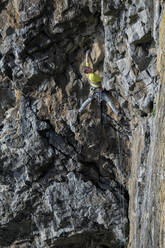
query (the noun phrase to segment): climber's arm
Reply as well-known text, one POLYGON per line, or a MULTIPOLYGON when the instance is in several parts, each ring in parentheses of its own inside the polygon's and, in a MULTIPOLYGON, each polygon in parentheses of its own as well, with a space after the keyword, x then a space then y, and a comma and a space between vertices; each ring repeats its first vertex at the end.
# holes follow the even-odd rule
POLYGON ((91 51, 87 50, 86 54, 85 63, 86 66, 90 66, 89 57, 89 52, 91 51))
POLYGON ((93 64, 89 55, 90 54, 90 50, 89 48, 86 52, 86 54, 85 65, 92 68, 91 64, 93 64))

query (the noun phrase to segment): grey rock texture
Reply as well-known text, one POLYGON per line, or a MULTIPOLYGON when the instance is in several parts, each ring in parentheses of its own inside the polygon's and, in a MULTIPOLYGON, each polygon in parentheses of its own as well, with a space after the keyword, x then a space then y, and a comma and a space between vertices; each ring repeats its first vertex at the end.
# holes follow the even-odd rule
POLYGON ((38 248, 52 247, 61 248, 105 248, 112 247, 147 248, 163 247, 164 227, 162 214, 164 207, 163 182, 164 178, 163 169, 163 135, 159 134, 159 129, 163 134, 163 95, 164 89, 160 84, 163 80, 163 76, 160 72, 163 66, 163 38, 158 42, 160 22, 164 6, 163 2, 119 0, 115 1, 73 0, 57 1, 43 0, 13 0, 11 1, 2 1, 0 8, 0 192, 0 247, 13 248, 33 247, 38 248), (117 108, 121 111, 123 118, 119 121, 110 108, 104 104, 100 106, 95 100, 81 115, 79 124, 77 120, 77 112, 83 101, 88 97, 89 87, 83 71, 85 52, 90 47, 94 70, 103 76, 103 89, 112 97, 117 108), (159 75, 156 66, 157 57, 159 61, 159 75), (162 138, 162 142, 158 150, 158 140, 162 138))
MULTIPOLYGON (((120 142, 121 138, 124 143, 128 141, 128 137, 117 134, 112 124, 107 123, 101 124, 101 116, 99 104, 93 104, 88 114, 87 110, 81 117, 81 125, 75 125, 77 109, 88 94, 88 86, 82 72, 85 50, 92 45, 92 56, 96 68, 101 70, 103 66, 104 52, 104 33, 102 23, 100 19, 101 11, 100 2, 89 1, 53 1, 13 1, 7 2, 1 13, 1 45, 0 49, 1 55, 0 65, 2 85, 8 79, 4 98, 7 104, 1 100, 1 132, 0 148, 1 174, 0 178, 1 192, 0 196, 1 201, 0 242, 1 247, 95 247, 123 245, 128 242, 128 195, 125 182, 127 171, 123 175, 123 182, 120 181, 121 172, 125 170, 121 166, 121 162, 125 160, 124 156, 119 157, 120 142)), ((129 149, 123 146, 122 153, 129 149)))

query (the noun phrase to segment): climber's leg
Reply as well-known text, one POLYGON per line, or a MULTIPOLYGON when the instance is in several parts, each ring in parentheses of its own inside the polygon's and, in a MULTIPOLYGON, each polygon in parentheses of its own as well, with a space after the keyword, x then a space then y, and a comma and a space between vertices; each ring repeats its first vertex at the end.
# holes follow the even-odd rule
POLYGON ((102 89, 100 88, 96 88, 94 92, 94 98, 98 100, 99 103, 101 103, 102 99, 102 89))
POLYGON ((81 113, 87 106, 92 100, 93 98, 90 94, 88 98, 84 103, 83 103, 78 112, 81 113))
POLYGON ((102 92, 102 100, 106 101, 109 105, 114 113, 118 116, 120 112, 116 107, 111 98, 104 92, 102 92))

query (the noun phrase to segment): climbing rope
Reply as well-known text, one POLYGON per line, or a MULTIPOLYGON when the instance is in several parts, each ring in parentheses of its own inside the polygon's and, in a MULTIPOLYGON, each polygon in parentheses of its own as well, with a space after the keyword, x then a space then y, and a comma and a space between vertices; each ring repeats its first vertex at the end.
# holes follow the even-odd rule
POLYGON ((125 136, 129 136, 131 134, 131 130, 123 125, 118 121, 117 121, 113 118, 109 116, 107 116, 102 110, 102 117, 103 115, 102 119, 104 117, 105 120, 106 118, 109 122, 109 125, 116 131, 120 133, 125 136))
MULTIPOLYGON (((125 229, 125 225, 123 223, 123 219, 125 216, 125 206, 124 199, 123 195, 124 197, 123 181, 122 169, 123 159, 123 136, 122 134, 121 141, 120 143, 120 139, 119 132, 117 132, 118 142, 119 158, 119 163, 120 179, 120 218, 121 224, 123 235, 124 241, 125 239, 125 233, 126 235, 125 229)), ((120 238, 120 248, 124 246, 122 246, 122 241, 120 238)))

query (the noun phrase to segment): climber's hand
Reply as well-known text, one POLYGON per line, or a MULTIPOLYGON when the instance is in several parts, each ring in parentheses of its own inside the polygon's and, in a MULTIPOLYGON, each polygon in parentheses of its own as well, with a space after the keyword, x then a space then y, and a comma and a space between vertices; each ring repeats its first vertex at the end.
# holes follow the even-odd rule
POLYGON ((90 51, 90 50, 89 48, 86 52, 86 55, 89 55, 90 51))

